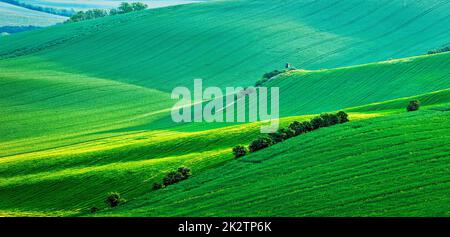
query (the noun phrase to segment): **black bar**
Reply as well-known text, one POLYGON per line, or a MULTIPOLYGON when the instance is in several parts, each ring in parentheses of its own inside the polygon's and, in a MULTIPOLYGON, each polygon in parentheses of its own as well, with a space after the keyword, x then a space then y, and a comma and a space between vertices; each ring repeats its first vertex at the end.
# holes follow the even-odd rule
POLYGON ((161 233, 183 235, 234 235, 238 234, 275 235, 281 233, 297 233, 301 235, 306 233, 323 234, 376 234, 383 235, 396 233, 401 234, 409 233, 424 234, 441 229, 445 231, 450 227, 450 219, 446 218, 0 218, 0 230, 10 229, 16 233, 32 230, 35 232, 50 233, 57 230, 64 231, 71 234, 77 233, 81 234, 90 233, 96 233, 103 234, 107 233, 127 235, 131 233, 161 233), (187 227, 195 228, 195 231, 179 231, 187 227), (212 227, 207 231, 205 223, 212 227))

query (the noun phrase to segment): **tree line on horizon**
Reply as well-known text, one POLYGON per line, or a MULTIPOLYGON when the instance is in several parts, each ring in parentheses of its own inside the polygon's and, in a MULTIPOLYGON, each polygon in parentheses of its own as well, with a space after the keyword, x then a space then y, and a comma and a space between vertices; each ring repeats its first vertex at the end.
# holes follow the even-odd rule
POLYGON ((148 5, 140 2, 136 2, 132 3, 123 2, 118 6, 120 7, 109 10, 97 9, 93 9, 85 11, 79 11, 77 12, 68 19, 65 23, 78 22, 107 16, 111 15, 115 15, 129 13, 131 12, 144 10, 148 8, 148 5))

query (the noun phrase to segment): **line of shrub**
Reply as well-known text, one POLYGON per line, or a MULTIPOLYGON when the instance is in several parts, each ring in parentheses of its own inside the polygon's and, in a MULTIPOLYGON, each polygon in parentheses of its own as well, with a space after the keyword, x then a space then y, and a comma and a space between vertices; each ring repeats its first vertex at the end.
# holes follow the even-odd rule
POLYGON ((295 70, 295 68, 286 68, 288 69, 278 70, 274 70, 270 72, 265 73, 260 80, 259 80, 255 83, 255 87, 261 87, 264 83, 277 76, 283 73, 290 71, 295 70))
MULTIPOLYGON (((166 174, 164 178, 162 179, 162 183, 154 183, 153 186, 153 190, 157 190, 187 179, 191 176, 191 170, 188 168, 184 167, 180 167, 175 171, 170 172, 166 174)), ((105 201, 105 202, 109 207, 113 208, 118 206, 126 202, 127 201, 123 198, 122 198, 120 193, 118 192, 110 192, 107 197, 105 201)), ((90 213, 95 213, 101 210, 101 209, 95 206, 94 206, 89 209, 90 213)))
POLYGON ((176 170, 178 171, 173 171, 166 174, 164 178, 162 179, 162 183, 154 183, 153 186, 153 190, 157 190, 168 186, 179 182, 188 179, 191 175, 191 171, 189 168, 183 167, 181 167, 176 170))
POLYGON ((446 52, 450 52, 450 46, 446 46, 448 47, 445 47, 437 49, 430 50, 429 49, 428 54, 432 55, 433 54, 443 53, 446 52))
POLYGON ((339 113, 333 114, 329 113, 325 113, 313 118, 309 121, 301 122, 295 121, 290 124, 287 128, 280 128, 277 132, 269 134, 268 136, 260 137, 256 139, 249 144, 248 148, 244 146, 240 145, 236 146, 232 149, 233 154, 235 158, 244 157, 248 152, 252 153, 263 149, 284 141, 290 138, 298 136, 302 134, 307 133, 313 131, 322 127, 327 127, 348 122, 349 123, 348 114, 342 111, 337 112, 339 113))
POLYGON ((93 9, 85 11, 79 11, 72 15, 65 23, 76 22, 93 19, 103 17, 110 15, 114 15, 123 14, 131 12, 144 10, 148 8, 146 4, 138 2, 128 3, 123 1, 117 9, 106 10, 98 9, 93 9))
MULTIPOLYGON (((154 183, 153 186, 153 190, 157 190, 165 187, 179 182, 183 180, 187 179, 191 176, 191 172, 189 168, 181 167, 176 171, 173 171, 166 174, 162 181, 162 183, 154 183)), ((109 207, 113 208, 118 206, 121 204, 126 202, 126 200, 122 198, 120 193, 116 192, 112 192, 110 193, 109 193, 105 201, 105 202, 109 207)), ((101 209, 95 206, 90 208, 90 213, 95 213, 101 209)))

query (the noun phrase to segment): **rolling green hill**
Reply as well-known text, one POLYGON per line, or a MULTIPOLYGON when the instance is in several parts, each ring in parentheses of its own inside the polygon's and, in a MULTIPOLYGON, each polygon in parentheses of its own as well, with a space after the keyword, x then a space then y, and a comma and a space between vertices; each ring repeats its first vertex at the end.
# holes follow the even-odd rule
MULTIPOLYGON (((145 88, 91 78, 77 77, 70 81, 71 75, 62 75, 44 74, 42 79, 30 79, 22 73, 23 80, 12 79, 1 87, 17 97, 13 100, 2 99, 2 107, 9 109, 9 116, 2 116, 2 133, 7 135, 3 137, 0 164, 0 174, 2 178, 0 195, 4 201, 1 205, 2 215, 76 215, 84 212, 91 206, 101 206, 105 193, 117 189, 129 198, 139 197, 144 194, 156 195, 151 190, 151 184, 165 173, 176 167, 184 165, 192 168, 195 174, 200 174, 231 160, 230 148, 240 143, 246 144, 259 135, 259 124, 247 124, 231 126, 219 123, 219 128, 206 124, 197 124, 177 125, 165 120, 168 112, 159 97, 159 103, 153 107, 144 105, 155 99, 155 92, 145 88), (16 103, 19 93, 11 88, 21 88, 23 104, 16 103), (133 129, 133 124, 139 124, 145 121, 147 129, 133 129), (151 127, 161 124, 161 120, 165 121, 167 129, 156 129, 151 127), (108 96, 110 93, 121 93, 123 97, 108 96), (63 76, 65 84, 61 82, 58 76, 63 76), (89 84, 77 82, 90 80, 89 84), (29 86, 30 92, 22 91, 29 86), (115 103, 122 104, 119 108, 115 107, 115 103), (32 130, 23 130, 32 127, 37 127, 32 130), (40 94, 47 97, 38 99, 40 94), (137 104, 136 101, 142 101, 143 105, 137 104), (9 210, 12 206, 19 210, 9 210), (34 87, 40 84, 45 88, 34 87), (47 89, 47 93, 38 93, 47 89), (18 86, 26 82, 26 86, 18 86), (102 97, 109 98, 106 102, 102 97)), ((350 108, 352 120, 365 120, 354 126, 370 130, 374 117, 381 117, 385 124, 398 123, 397 119, 408 115, 395 115, 404 112, 408 100, 419 98, 427 111, 419 114, 429 114, 449 107, 448 89, 427 93, 427 88, 419 87, 418 92, 419 96, 360 106, 361 102, 355 99, 353 104, 342 103, 350 108)), ((371 64, 362 66, 331 70, 327 78, 342 78, 335 81, 335 86, 344 83, 347 77, 337 77, 347 70, 347 76, 353 77, 365 71, 370 72, 375 66, 371 64)), ((411 78, 409 74, 404 74, 405 79, 397 75, 398 70, 394 70, 391 74, 383 74, 387 78, 395 77, 400 81, 410 79, 409 83, 418 85, 425 80, 432 84, 442 83, 442 89, 449 85, 442 82, 441 73, 433 76, 411 78)), ((434 64, 437 58, 449 58, 450 54, 442 54, 404 60, 422 65, 434 64)), ((280 82, 281 90, 286 92, 294 88, 289 84, 281 83, 288 80, 297 81, 298 77, 286 75, 271 82, 280 82)), ((360 79, 365 86, 357 89, 369 92, 379 85, 370 83, 374 78, 369 77, 360 79)), ((440 112, 433 115, 437 122, 428 126, 436 126, 446 116, 446 112, 440 112)), ((378 63, 375 68, 388 72, 392 64, 386 63, 378 63)), ((289 121, 308 118, 308 116, 300 117, 284 117, 282 124, 286 125, 289 121)), ((298 100, 292 100, 290 104, 281 104, 280 107, 297 106, 298 100)), ((330 93, 326 90, 316 90, 325 97, 330 93)), ((446 138, 447 130, 438 130, 442 137, 446 138)), ((394 82, 385 90, 398 88, 394 82)), ((315 75, 319 72, 300 72, 301 74, 315 75)), ((417 116, 418 121, 423 121, 423 117, 417 116)), ((394 64, 401 69, 401 63, 394 64)), ((445 67, 439 67, 444 71, 449 69, 445 67)), ((317 100, 317 107, 323 102, 317 100)), ((376 99, 383 100, 375 94, 376 99)), ((384 100, 391 99, 387 95, 384 100)))
POLYGON ((267 86, 275 86, 286 89, 280 91, 281 115, 289 115, 315 113, 330 111, 394 99, 413 96, 450 88, 450 54, 446 53, 433 56, 422 56, 349 67, 314 71, 292 71, 277 77, 265 84, 267 86))
POLYGON ((414 113, 375 118, 324 129, 295 138, 214 169, 209 170, 191 179, 159 191, 152 192, 117 209, 98 215, 131 216, 370 216, 448 216, 450 178, 448 177, 450 153, 450 116, 449 112, 423 111, 414 113))
POLYGON ((281 1, 224 1, 169 7, 57 26, 0 38, 0 216, 24 216, 85 215, 92 206, 104 208, 105 194, 119 190, 129 202, 116 210, 105 210, 98 215, 288 215, 448 215, 434 210, 448 203, 437 199, 446 192, 435 188, 436 196, 420 191, 421 184, 428 188, 434 184, 446 188, 441 171, 448 156, 448 126, 450 53, 413 57, 448 43, 450 2, 444 1, 388 1, 281 1), (232 161, 231 148, 238 144, 247 144, 259 135, 259 123, 234 124, 216 123, 175 124, 171 121, 170 110, 175 101, 170 99, 170 91, 177 86, 192 86, 194 78, 203 78, 206 86, 252 86, 263 73, 281 67, 286 61, 301 69, 275 77, 266 85, 280 87, 282 126, 292 121, 309 119, 313 114, 344 109, 350 111, 351 123, 321 130, 286 142, 240 160, 232 161), (151 190, 152 183, 179 166, 189 166, 195 174, 190 180, 156 192, 151 190), (399 203, 376 196, 390 194, 390 181, 396 179, 397 169, 405 175, 405 189, 393 189, 393 193, 407 190, 404 209, 390 207, 399 203), (405 107, 410 99, 421 99, 423 111, 405 114, 405 107), (419 206, 418 201, 431 198, 436 207, 425 212, 427 206, 419 206), (421 172, 422 166, 432 170, 416 177, 430 177, 428 181, 417 182, 415 175, 421 172), (284 209, 278 206, 277 198, 293 201, 284 209), (385 169, 391 162, 394 167, 390 171, 385 169), (387 146, 398 142, 398 149, 387 146), (369 185, 380 177, 379 184, 369 185), (346 211, 341 207, 356 207, 346 211))
MULTIPOLYGON (((136 2, 135 0, 127 1, 129 0, 76 0, 78 1, 70 0, 26 0, 27 3, 37 6, 54 8, 59 9, 68 9, 83 10, 97 8, 104 9, 108 9, 113 8, 119 6, 121 2, 136 2)), ((138 2, 142 2, 146 4, 151 8, 162 7, 181 4, 184 4, 203 1, 204 0, 139 0, 138 2)))
POLYGON ((104 18, 82 23, 53 27, 30 33, 0 39, 0 57, 8 58, 23 54, 33 54, 33 56, 14 62, 14 66, 22 68, 43 61, 56 63, 54 70, 60 70, 130 83, 164 91, 171 91, 174 87, 182 85, 191 86, 193 78, 202 78, 206 85, 223 86, 252 85, 263 73, 283 66, 286 61, 298 68, 311 69, 332 68, 386 60, 390 58, 401 58, 425 53, 448 43, 450 3, 442 0, 422 1, 409 0, 401 1, 365 1, 361 0, 333 1, 290 0, 286 1, 232 0, 178 6, 156 9, 120 16, 104 18))

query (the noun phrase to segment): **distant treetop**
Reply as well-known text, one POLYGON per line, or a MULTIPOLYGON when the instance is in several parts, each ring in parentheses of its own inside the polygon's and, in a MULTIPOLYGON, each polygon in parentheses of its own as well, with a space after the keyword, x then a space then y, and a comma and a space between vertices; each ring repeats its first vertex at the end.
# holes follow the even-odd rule
POLYGON ((106 16, 111 15, 123 14, 131 12, 144 10, 148 8, 148 5, 145 4, 140 2, 136 2, 132 3, 122 2, 118 8, 115 8, 108 11, 107 10, 95 9, 84 11, 79 11, 77 12, 66 21, 66 23, 83 21, 102 17, 106 16))
POLYGON ((439 53, 450 52, 450 46, 446 46, 446 47, 441 48, 428 51, 428 54, 437 54, 439 53))

